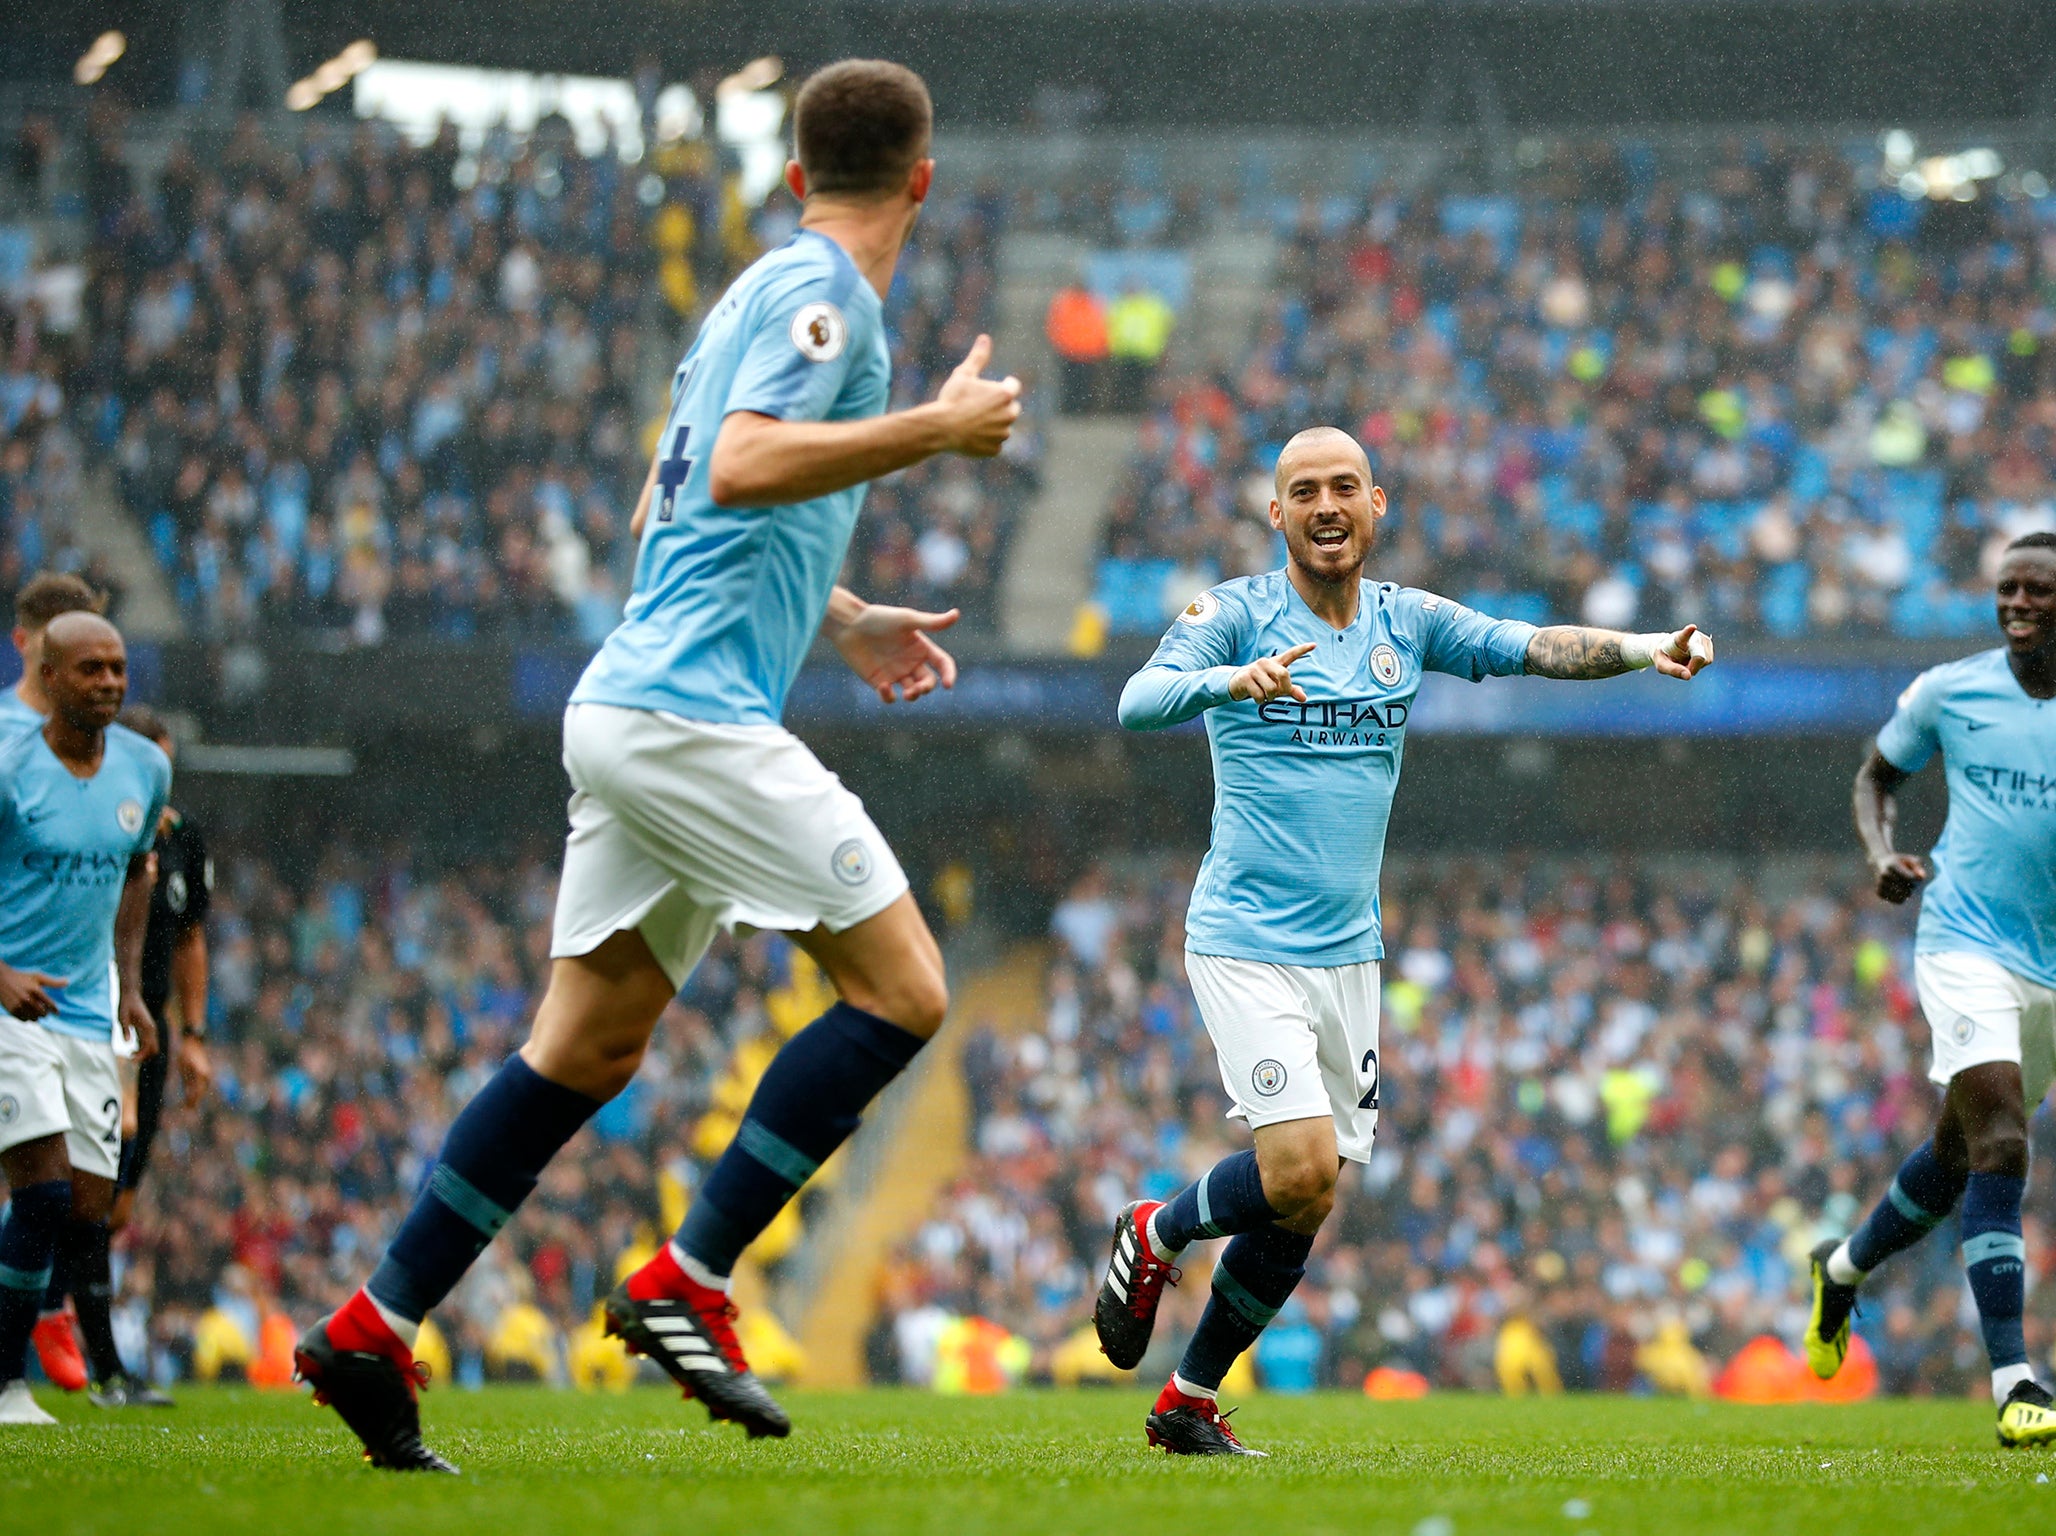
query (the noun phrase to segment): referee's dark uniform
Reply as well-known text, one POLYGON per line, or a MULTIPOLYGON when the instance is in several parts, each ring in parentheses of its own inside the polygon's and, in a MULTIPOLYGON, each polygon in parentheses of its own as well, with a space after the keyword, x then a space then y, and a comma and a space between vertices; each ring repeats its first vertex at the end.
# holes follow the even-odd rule
MULTIPOLYGON (((161 828, 154 846, 157 864, 142 959, 143 1000, 157 1023, 163 1048, 137 1068, 138 1107, 136 1133, 122 1146, 118 1187, 134 1191, 147 1168, 152 1143, 158 1128, 171 1053, 168 1010, 173 984, 173 958, 178 942, 205 920, 210 906, 213 872, 201 833, 193 821, 173 810, 168 829, 161 828)), ((204 1034, 205 1020, 187 1020, 187 1033, 197 1038, 204 1034)))

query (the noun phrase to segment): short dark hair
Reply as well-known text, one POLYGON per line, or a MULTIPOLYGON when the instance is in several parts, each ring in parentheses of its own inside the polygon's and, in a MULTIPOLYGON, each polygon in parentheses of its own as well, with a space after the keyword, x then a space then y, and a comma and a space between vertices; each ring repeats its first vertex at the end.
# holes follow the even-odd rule
POLYGON ((2021 549, 2045 549, 2056 551, 2056 532, 2046 531, 2034 531, 2017 537, 2005 547, 2008 552, 2021 549))
POLYGON ((932 99, 923 79, 905 66, 885 60, 847 59, 823 67, 803 82, 794 105, 795 154, 805 172, 809 193, 871 195, 895 191, 928 149, 932 125, 932 99))
POLYGON ((106 597, 81 578, 70 573, 42 572, 34 576, 17 592, 15 600, 15 621, 19 626, 33 631, 46 627, 52 620, 65 613, 82 611, 99 614, 105 609, 106 597))
POLYGON ((133 704, 125 707, 118 717, 118 723, 126 728, 155 742, 161 743, 172 738, 172 732, 164 718, 147 705, 133 704))

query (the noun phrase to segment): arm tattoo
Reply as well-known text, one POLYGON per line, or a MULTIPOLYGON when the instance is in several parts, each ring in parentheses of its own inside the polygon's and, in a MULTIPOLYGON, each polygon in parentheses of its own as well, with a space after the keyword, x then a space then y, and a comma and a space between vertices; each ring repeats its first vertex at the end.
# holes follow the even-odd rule
POLYGON ((1528 674, 1558 679, 1587 680, 1610 678, 1632 670, 1623 659, 1620 632, 1577 626, 1553 626, 1537 630, 1526 653, 1525 669, 1528 674))

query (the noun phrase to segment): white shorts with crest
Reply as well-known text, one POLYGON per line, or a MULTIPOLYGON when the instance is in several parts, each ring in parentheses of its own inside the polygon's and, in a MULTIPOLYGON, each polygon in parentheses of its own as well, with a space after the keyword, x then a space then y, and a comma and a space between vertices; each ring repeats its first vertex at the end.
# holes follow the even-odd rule
POLYGON ((779 726, 698 722, 661 712, 579 702, 565 713, 563 760, 575 791, 554 922, 552 956, 585 955, 621 929, 638 929, 676 986, 683 982, 721 927, 841 931, 882 911, 908 889, 908 878, 857 798, 798 738, 779 726))

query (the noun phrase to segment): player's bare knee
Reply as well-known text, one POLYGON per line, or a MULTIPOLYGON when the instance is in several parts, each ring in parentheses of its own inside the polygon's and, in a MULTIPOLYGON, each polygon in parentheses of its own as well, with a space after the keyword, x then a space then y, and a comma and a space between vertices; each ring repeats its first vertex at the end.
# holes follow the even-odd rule
POLYGON ((1969 1139, 1969 1161, 1972 1172, 2025 1177, 2029 1166, 2029 1146, 2025 1127, 2011 1124, 1981 1126, 1969 1139))
POLYGON ((1319 1207, 1321 1220, 1332 1206, 1336 1175, 1332 1160, 1326 1157, 1296 1157, 1259 1165, 1266 1199, 1281 1216, 1297 1218, 1319 1207))
POLYGON ((861 990, 868 1002, 854 996, 847 998, 851 1003, 921 1038, 931 1038, 940 1028, 947 1014, 949 1001, 946 984, 938 969, 930 972, 919 972, 895 978, 889 984, 861 990))

